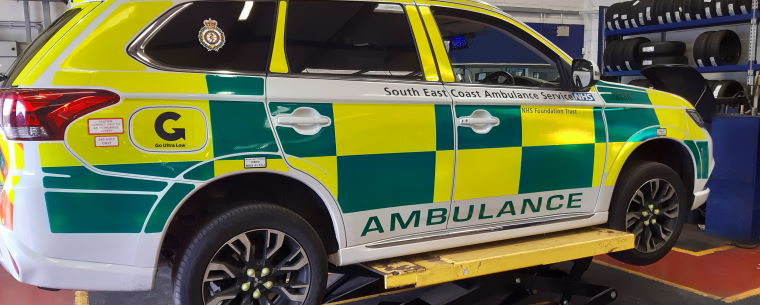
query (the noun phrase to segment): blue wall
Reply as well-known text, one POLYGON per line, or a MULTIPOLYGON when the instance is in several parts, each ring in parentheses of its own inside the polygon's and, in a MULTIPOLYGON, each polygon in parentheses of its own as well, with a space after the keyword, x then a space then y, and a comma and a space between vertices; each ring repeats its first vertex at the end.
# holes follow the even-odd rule
MULTIPOLYGON (((510 63, 544 63, 546 62, 524 46, 505 35, 492 29, 487 29, 482 33, 475 37, 468 37, 467 42, 470 48, 454 49, 450 50, 449 54, 452 58, 452 62, 459 63, 487 63, 491 62, 510 63), (488 53, 482 53, 483 44, 487 44, 488 53), (474 52, 475 46, 478 46, 479 52, 474 52)), ((573 58, 581 58, 584 39, 584 25, 570 25, 570 37, 559 37, 556 35, 559 24, 551 24, 529 23, 528 25, 533 28, 566 52, 573 58)))
POLYGON ((582 58, 582 51, 584 44, 584 25, 566 25, 570 27, 570 36, 566 37, 560 37, 556 36, 557 32, 557 27, 562 24, 531 23, 526 23, 531 27, 540 33, 574 58, 582 58))

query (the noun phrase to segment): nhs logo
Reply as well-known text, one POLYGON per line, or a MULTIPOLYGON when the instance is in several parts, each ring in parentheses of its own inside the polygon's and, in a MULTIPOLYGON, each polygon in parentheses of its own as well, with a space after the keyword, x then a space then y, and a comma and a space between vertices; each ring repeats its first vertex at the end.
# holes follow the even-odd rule
POLYGON ((574 92, 573 95, 573 100, 578 101, 592 102, 596 101, 592 93, 574 92))

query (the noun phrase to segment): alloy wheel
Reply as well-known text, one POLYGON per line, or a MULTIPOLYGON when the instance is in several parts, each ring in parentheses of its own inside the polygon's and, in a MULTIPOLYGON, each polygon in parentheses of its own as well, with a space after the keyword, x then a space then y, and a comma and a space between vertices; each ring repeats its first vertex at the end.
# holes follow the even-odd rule
POLYGON ((646 182, 638 188, 630 200, 626 214, 626 231, 635 234, 635 246, 638 251, 646 253, 652 253, 662 248, 672 237, 677 225, 679 213, 679 200, 674 187, 671 183, 663 179, 653 179, 646 182))
POLYGON ((205 271, 202 285, 203 305, 298 305, 304 302, 308 294, 310 286, 309 281, 311 271, 307 254, 301 245, 292 237, 281 231, 269 229, 258 229, 239 234, 232 238, 220 247, 209 262, 205 271))

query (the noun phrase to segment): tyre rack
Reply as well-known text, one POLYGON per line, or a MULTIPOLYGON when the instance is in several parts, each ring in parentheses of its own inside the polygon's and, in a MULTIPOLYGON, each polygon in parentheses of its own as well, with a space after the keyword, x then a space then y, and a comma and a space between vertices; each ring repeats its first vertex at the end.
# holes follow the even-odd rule
MULTIPOLYGON (((748 60, 747 64, 741 65, 731 65, 712 67, 695 67, 699 72, 704 73, 739 72, 747 71, 747 84, 750 91, 749 96, 754 98, 757 88, 755 79, 757 71, 760 71, 760 65, 756 60, 757 51, 758 11, 758 0, 753 0, 751 13, 731 16, 718 17, 707 19, 695 20, 664 24, 658 24, 618 30, 606 30, 605 14, 608 7, 601 6, 599 9, 599 46, 598 59, 599 67, 605 67, 603 56, 608 41, 613 40, 620 40, 625 36, 629 36, 656 33, 661 33, 661 41, 667 41, 666 36, 667 32, 672 31, 705 28, 723 25, 742 24, 747 24, 750 28, 750 34, 748 46, 748 60)), ((640 71, 603 71, 602 74, 606 76, 618 77, 625 76, 637 76, 641 75, 640 71)), ((753 113, 756 113, 757 104, 753 108, 753 113)))
MULTIPOLYGON (((472 295, 482 298, 488 295, 506 295, 503 304, 510 304, 541 292, 556 293, 560 295, 560 304, 567 304, 573 296, 589 298, 586 304, 608 304, 618 297, 615 289, 583 282, 580 277, 590 267, 592 256, 631 249, 634 247, 634 234, 602 228, 593 227, 562 232, 408 256, 351 266, 333 268, 330 275, 339 278, 328 285, 324 304, 339 304, 361 300, 382 295, 398 293, 406 290, 448 283, 459 286, 459 293, 443 304, 454 304, 469 298, 470 304, 472 295), (552 269, 551 264, 573 261, 571 272, 567 273, 552 269)), ((416 299, 405 303, 426 304, 425 300, 416 299)), ((441 293, 452 290, 443 287, 441 293)))

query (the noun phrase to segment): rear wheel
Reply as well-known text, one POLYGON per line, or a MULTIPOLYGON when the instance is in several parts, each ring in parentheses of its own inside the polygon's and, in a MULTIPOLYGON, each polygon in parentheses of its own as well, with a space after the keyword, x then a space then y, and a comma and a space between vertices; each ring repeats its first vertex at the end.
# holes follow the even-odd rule
POLYGON ((199 232, 183 254, 174 278, 174 304, 191 305, 282 305, 319 304, 326 284, 327 264, 325 250, 315 230, 299 215, 279 206, 264 203, 248 205, 232 209, 215 218, 199 232))
POLYGON ((623 173, 615 191, 611 204, 608 224, 610 228, 629 232, 635 234, 635 249, 609 254, 613 257, 623 262, 637 265, 646 265, 656 262, 667 254, 676 242, 687 219, 689 208, 687 191, 679 175, 672 168, 660 163, 647 161, 636 163, 623 173))

